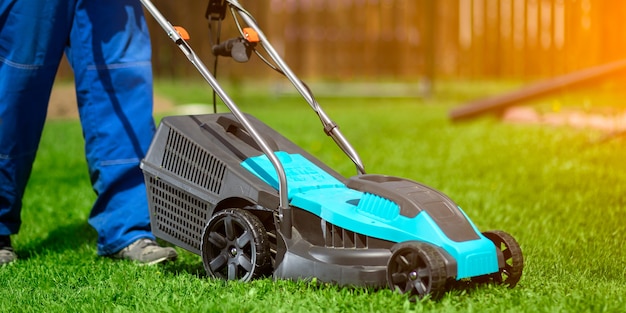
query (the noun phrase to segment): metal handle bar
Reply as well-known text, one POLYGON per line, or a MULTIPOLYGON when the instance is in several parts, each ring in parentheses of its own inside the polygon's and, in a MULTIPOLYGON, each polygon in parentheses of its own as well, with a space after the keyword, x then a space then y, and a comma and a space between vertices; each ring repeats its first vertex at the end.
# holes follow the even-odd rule
POLYGON ((257 32, 262 46, 280 69, 309 104, 319 117, 324 127, 325 131, 353 162, 356 166, 359 174, 365 174, 365 170, 362 162, 358 154, 341 132, 338 127, 328 116, 317 102, 309 91, 293 72, 269 42, 264 34, 254 19, 244 10, 237 0, 225 0, 230 4, 236 8, 239 14, 249 27, 253 28, 257 32))
POLYGON ((279 187, 279 217, 286 220, 288 225, 287 229, 290 230, 291 226, 290 221, 290 211, 288 199, 286 174, 282 165, 269 146, 236 105, 225 92, 203 63, 187 43, 154 5, 150 0, 140 0, 143 5, 146 9, 155 19, 166 32, 168 36, 172 39, 209 84, 250 135, 260 147, 264 154, 268 157, 276 172, 278 177, 279 187))

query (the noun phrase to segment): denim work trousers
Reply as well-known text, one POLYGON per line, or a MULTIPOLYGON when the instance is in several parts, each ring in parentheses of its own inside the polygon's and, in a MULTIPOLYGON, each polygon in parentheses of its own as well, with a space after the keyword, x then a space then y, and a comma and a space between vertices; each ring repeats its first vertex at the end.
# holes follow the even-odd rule
POLYGON ((150 38, 141 5, 138 0, 0 0, 0 235, 16 234, 20 228, 22 199, 41 137, 51 90, 60 61, 64 51, 74 72, 79 113, 85 142, 85 154, 92 186, 97 196, 88 220, 98 233, 98 255, 106 255, 115 253, 139 238, 154 238, 150 231, 148 207, 142 172, 138 165, 148 148, 155 130, 152 114, 152 79, 150 38))

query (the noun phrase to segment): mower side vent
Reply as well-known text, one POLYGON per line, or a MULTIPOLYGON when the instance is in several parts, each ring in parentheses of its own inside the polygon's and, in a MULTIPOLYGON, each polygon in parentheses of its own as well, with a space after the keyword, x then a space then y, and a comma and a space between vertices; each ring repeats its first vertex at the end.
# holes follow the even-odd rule
POLYGON ((342 248, 367 248, 367 236, 347 230, 343 228, 336 226, 332 223, 326 222, 325 225, 325 243, 327 247, 342 248))
POLYGON ((173 130, 170 130, 165 146, 165 150, 163 155, 162 168, 180 176, 183 179, 196 184, 214 193, 219 194, 227 167, 222 162, 202 148, 197 144, 173 130))
POLYGON ((152 222, 154 227, 159 231, 169 235, 191 247, 199 250, 204 225, 208 219, 207 214, 209 207, 208 203, 190 194, 180 190, 155 177, 150 177, 148 185, 151 196, 152 208, 154 213, 152 222))

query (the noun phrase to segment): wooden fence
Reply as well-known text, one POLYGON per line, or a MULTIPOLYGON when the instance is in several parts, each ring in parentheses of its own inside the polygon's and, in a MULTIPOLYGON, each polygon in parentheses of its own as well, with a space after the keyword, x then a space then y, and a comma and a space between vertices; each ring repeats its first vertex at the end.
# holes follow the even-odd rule
MULTIPOLYGON (((343 80, 381 78, 417 79, 422 77, 439 78, 512 78, 533 79, 554 76, 626 57, 626 1, 593 0, 257 0, 239 0, 253 14, 274 46, 284 57, 292 69, 301 77, 343 80)), ((184 26, 192 36, 190 43, 209 66, 213 60, 210 51, 208 23, 204 16, 208 1, 174 0, 154 0, 155 4, 172 24, 184 26)), ((148 17, 152 34, 155 74, 160 77, 198 77, 184 56, 152 19, 148 17)), ((220 63, 219 74, 234 79, 245 76, 266 77, 264 67, 257 61, 242 65, 224 58, 220 63)), ((237 36, 230 15, 224 22, 222 40, 237 36)))

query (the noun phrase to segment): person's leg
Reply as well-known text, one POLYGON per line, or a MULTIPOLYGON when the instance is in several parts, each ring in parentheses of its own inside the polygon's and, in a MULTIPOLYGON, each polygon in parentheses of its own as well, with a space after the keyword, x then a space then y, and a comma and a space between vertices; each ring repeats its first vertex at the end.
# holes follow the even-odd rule
POLYGON ((22 204, 22 199, 39 143, 46 115, 49 98, 54 79, 68 38, 71 18, 68 1, 42 0, 0 0, 0 237, 18 233, 21 223, 20 212, 22 204))
POLYGON ((154 239, 150 229, 147 198, 143 175, 139 167, 139 162, 145 155, 155 130, 152 114, 152 99, 151 46, 147 27, 140 2, 135 0, 102 1, 78 0, 73 28, 71 33, 70 46, 66 52, 75 74, 79 112, 84 134, 86 155, 93 187, 98 196, 88 220, 98 233, 98 255, 111 255, 116 253, 141 238, 154 239))

